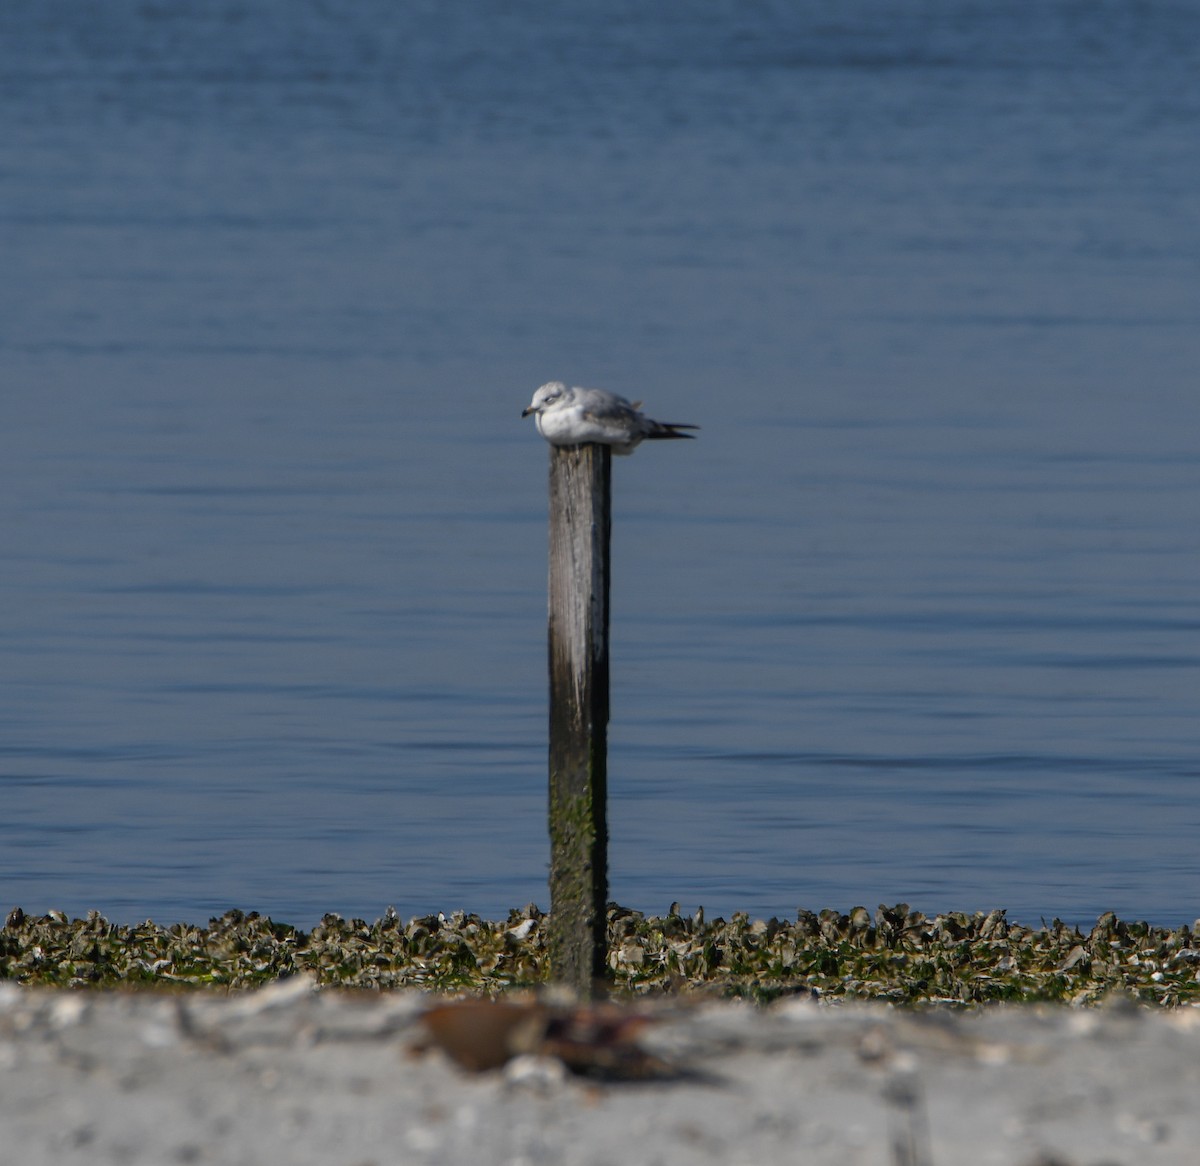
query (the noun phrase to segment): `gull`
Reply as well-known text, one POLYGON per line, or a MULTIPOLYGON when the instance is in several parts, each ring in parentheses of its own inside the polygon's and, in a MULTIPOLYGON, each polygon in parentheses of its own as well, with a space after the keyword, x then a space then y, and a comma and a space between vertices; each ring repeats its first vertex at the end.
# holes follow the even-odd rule
POLYGON ((570 387, 559 380, 542 385, 536 391, 529 406, 522 411, 522 418, 533 414, 538 431, 551 445, 562 446, 592 443, 607 445, 618 455, 629 455, 644 440, 690 439, 694 435, 679 431, 699 426, 657 422, 640 412, 641 402, 633 402, 606 390, 570 387))

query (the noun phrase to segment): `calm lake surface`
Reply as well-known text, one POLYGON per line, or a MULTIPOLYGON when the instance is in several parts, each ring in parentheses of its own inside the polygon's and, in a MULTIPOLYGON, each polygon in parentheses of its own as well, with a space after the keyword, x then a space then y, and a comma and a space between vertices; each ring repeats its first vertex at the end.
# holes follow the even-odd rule
POLYGON ((885 902, 1089 923, 1105 909, 1171 926, 1200 916, 1200 34, 1200 6, 1106 2, 574 3, 210 2, 5 0, 0 23, 0 906, 197 923, 234 905, 307 927, 327 911, 370 917, 462 908, 490 915, 546 897, 546 447, 519 414, 537 384, 557 377, 643 399, 652 416, 702 425, 699 442, 648 446, 615 466, 610 893, 630 907, 772 914, 885 902))

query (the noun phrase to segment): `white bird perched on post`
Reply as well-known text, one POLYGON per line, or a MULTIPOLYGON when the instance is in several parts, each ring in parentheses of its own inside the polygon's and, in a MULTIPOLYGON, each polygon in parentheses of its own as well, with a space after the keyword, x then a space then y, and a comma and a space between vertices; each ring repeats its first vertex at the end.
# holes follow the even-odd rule
POLYGON ((563 446, 590 443, 609 445, 616 455, 628 455, 644 440, 690 439, 694 435, 680 431, 700 428, 693 425, 657 422, 640 412, 641 402, 633 402, 605 390, 570 387, 560 380, 542 385, 537 389, 530 404, 522 413, 522 418, 534 414, 538 432, 552 445, 563 446))

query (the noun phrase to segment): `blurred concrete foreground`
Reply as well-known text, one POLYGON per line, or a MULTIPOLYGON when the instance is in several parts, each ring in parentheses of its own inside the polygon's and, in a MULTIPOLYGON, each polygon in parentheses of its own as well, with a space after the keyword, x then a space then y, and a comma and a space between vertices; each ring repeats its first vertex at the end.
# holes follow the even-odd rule
POLYGON ((1200 1149, 1200 1010, 1148 1011, 1121 1002, 1094 1010, 1005 1006, 970 1012, 910 1012, 870 1006, 826 1006, 799 999, 763 1010, 734 1003, 658 1006, 637 1039, 649 1062, 666 1069, 643 1080, 595 1080, 570 1074, 554 1057, 523 1055, 490 1072, 466 1073, 436 1048, 417 1056, 431 999, 416 993, 364 994, 318 991, 300 978, 237 996, 73 993, 0 985, 0 1139, 4 1161, 44 1166, 74 1163, 375 1164, 827 1163, 914 1166, 993 1163, 997 1166, 1143 1166, 1196 1163, 1200 1149))

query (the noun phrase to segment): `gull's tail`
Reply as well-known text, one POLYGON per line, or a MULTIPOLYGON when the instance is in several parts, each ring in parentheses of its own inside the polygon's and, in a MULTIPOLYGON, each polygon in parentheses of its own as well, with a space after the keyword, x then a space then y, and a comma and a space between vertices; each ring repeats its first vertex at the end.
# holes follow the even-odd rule
POLYGON ((700 429, 700 426, 677 423, 664 423, 651 421, 653 428, 645 435, 647 440, 694 439, 694 434, 680 431, 700 429))

